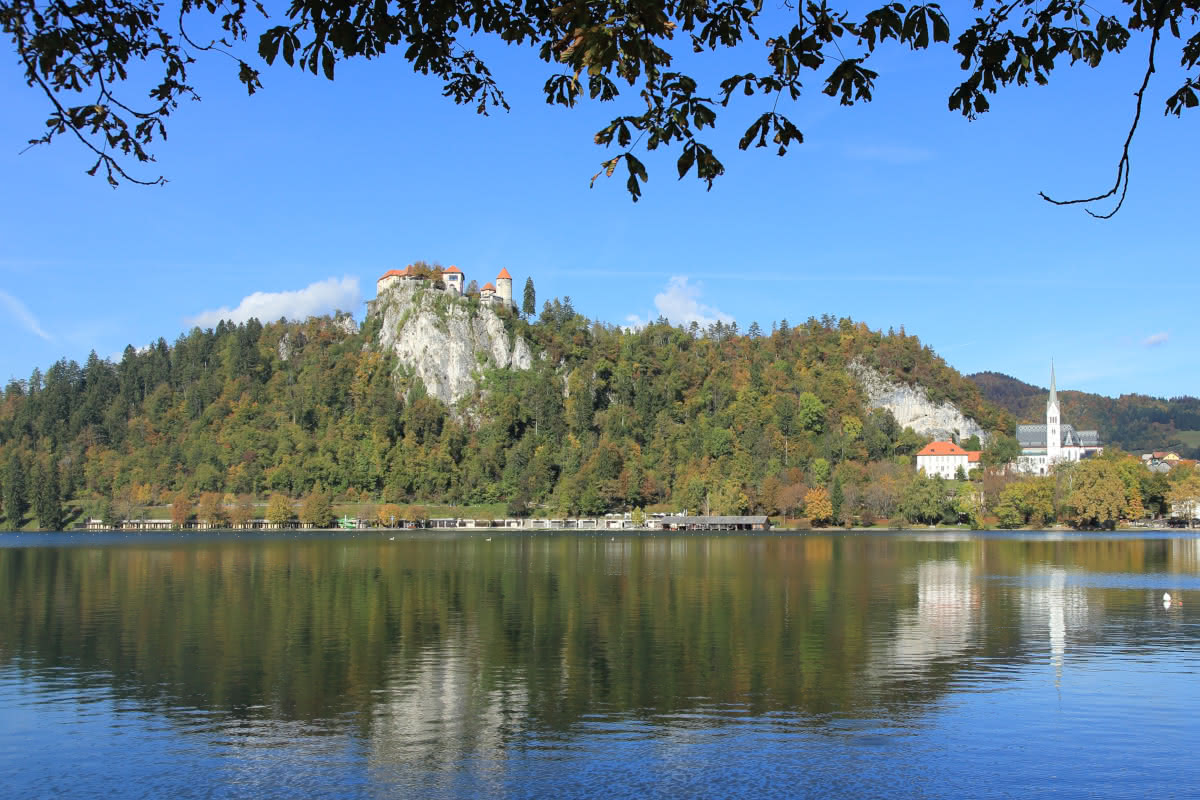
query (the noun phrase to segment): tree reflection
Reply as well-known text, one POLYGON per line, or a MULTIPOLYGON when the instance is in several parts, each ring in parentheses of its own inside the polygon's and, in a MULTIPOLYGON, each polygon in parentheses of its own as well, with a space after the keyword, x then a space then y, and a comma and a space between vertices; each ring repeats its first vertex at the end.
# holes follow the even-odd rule
MULTIPOLYGON (((652 719, 688 713, 785 713, 818 726, 833 716, 922 714, 964 674, 999 663, 1069 658, 1071 642, 1099 636, 1110 609, 1141 607, 1146 591, 1136 586, 1088 588, 1086 575, 1196 572, 1199 550, 1191 540, 969 538, 958 542, 890 536, 641 537, 547 535, 480 538, 191 538, 145 545, 0 548, 0 660, 36 681, 63 670, 79 685, 103 685, 170 715, 196 709, 281 720, 347 719, 373 737, 378 758, 455 759, 454 752, 502 747, 512 731, 562 732, 600 716, 652 719)), ((1135 624, 1115 627, 1109 619, 1104 635, 1139 639, 1135 624)))

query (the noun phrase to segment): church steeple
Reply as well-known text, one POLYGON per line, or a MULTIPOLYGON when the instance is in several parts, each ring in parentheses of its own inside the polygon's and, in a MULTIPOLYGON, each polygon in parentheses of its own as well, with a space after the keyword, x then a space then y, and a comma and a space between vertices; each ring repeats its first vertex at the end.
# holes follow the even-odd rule
POLYGON ((1054 464, 1062 455, 1061 447, 1062 441, 1060 411, 1057 396, 1054 366, 1052 359, 1051 373, 1050 392, 1046 410, 1046 437, 1047 457, 1049 464, 1054 464))

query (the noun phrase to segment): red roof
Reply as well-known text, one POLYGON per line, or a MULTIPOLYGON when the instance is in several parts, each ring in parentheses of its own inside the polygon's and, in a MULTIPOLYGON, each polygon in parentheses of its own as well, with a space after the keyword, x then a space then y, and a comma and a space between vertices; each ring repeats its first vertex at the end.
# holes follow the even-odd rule
POLYGON ((924 447, 917 455, 922 456, 945 455, 968 455, 967 451, 950 441, 934 441, 924 447))
POLYGON ((506 268, 502 268, 500 272, 497 277, 497 280, 504 279, 512 280, 512 279, 506 268))
POLYGON ((982 451, 967 451, 968 459, 968 463, 976 463, 980 461, 982 451))
POLYGON ((409 267, 406 267, 402 270, 393 269, 386 272, 381 276, 379 280, 392 276, 405 277, 409 275, 409 267))
POLYGON ((448 268, 444 270, 444 273, 450 274, 451 273, 458 274, 462 274, 462 270, 453 265, 448 268))
POLYGON ((481 291, 490 291, 495 292, 496 288, 493 284, 489 282, 482 287, 481 291))

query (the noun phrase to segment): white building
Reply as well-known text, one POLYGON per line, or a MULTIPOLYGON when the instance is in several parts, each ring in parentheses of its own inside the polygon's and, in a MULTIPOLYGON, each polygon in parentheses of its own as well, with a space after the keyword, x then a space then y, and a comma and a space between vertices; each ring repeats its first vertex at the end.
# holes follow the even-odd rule
POLYGON ((1046 424, 1018 425, 1016 430, 1017 440, 1023 451, 1017 461, 1017 469, 1022 472, 1043 475, 1048 474, 1054 465, 1061 463, 1075 462, 1103 451, 1097 430, 1077 430, 1062 421, 1056 390, 1054 369, 1052 364, 1050 388, 1046 411, 1046 424))
POLYGON ((463 295, 465 288, 464 282, 465 274, 456 266, 452 265, 441 273, 441 277, 448 290, 459 296, 463 295))
POLYGON ((939 476, 949 480, 955 479, 960 468, 964 476, 969 475, 970 470, 980 466, 981 451, 967 451, 951 441, 934 441, 925 446, 917 455, 917 469, 924 472, 927 477, 939 476))
MULTIPOLYGON (((377 281, 377 294, 381 294, 386 290, 404 281, 420 281, 431 279, 433 288, 442 289, 457 296, 463 296, 466 291, 465 273, 455 265, 447 268, 419 269, 411 265, 401 270, 388 270, 377 281)), ((512 297, 512 278, 507 269, 502 269, 496 279, 496 284, 486 283, 479 292, 480 301, 516 309, 512 297)))

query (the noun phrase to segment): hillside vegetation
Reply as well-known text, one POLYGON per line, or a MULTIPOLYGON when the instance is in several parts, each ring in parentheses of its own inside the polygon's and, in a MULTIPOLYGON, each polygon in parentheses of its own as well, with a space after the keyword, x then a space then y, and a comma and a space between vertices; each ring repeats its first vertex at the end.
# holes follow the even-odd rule
MULTIPOLYGON (((1138 452, 1173 449, 1185 457, 1200 458, 1200 399, 1187 396, 1167 399, 1129 393, 1116 398, 1083 392, 1058 390, 1064 420, 1081 429, 1097 429, 1106 444, 1115 444, 1127 451, 1138 452)), ((1044 423, 1047 390, 997 372, 982 372, 968 376, 989 402, 1005 409, 1023 423, 1044 423)))
MULTIPOLYGON (((947 398, 991 429, 1008 429, 1011 419, 982 401, 979 391, 911 335, 873 331, 848 319, 815 318, 793 328, 783 321, 769 335, 718 324, 706 330, 673 327, 662 320, 634 331, 589 321, 573 311, 569 300, 547 303, 534 323, 513 317, 508 324, 540 353, 529 370, 492 369, 481 376, 481 391, 456 414, 426 394, 418 378, 393 384, 394 364, 374 346, 379 323, 369 318, 361 331, 329 317, 293 322, 223 324, 125 353, 118 364, 92 355, 83 366, 65 360, 6 386, 0 408, 0 457, 9 523, 53 515, 51 496, 120 517, 162 502, 218 497, 228 506, 273 494, 296 499, 319 491, 341 500, 398 503, 506 503, 510 512, 596 513, 659 504, 718 512, 797 513, 807 491, 820 486, 848 511, 867 512, 866 486, 882 472, 895 471, 925 440, 898 427, 887 411, 870 410, 844 365, 856 357, 898 380, 926 385, 935 403, 947 398)), ((876 513, 886 515, 897 503, 901 473, 896 471, 892 496, 876 500, 876 513)))

